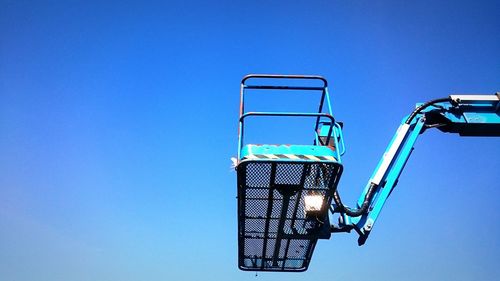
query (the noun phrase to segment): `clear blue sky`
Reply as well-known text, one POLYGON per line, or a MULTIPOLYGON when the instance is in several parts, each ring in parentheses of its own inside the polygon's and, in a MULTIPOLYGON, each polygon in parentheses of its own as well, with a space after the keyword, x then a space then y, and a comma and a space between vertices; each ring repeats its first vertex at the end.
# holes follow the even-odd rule
POLYGON ((497 280, 500 275, 498 234, 500 230, 499 175, 500 138, 464 138, 432 131, 421 136, 398 185, 365 246, 357 247, 355 234, 340 234, 318 244, 309 271, 300 274, 250 273, 237 270, 236 174, 230 171, 230 157, 236 154, 239 81, 245 73, 319 74, 329 78, 336 118, 345 122, 345 134, 348 150, 344 159, 345 171, 339 187, 346 203, 353 205, 403 116, 411 111, 415 103, 458 93, 492 93, 500 90, 500 2, 494 1, 161 1, 0 1, 0 280, 32 280, 313 280, 323 278, 330 280, 497 280))

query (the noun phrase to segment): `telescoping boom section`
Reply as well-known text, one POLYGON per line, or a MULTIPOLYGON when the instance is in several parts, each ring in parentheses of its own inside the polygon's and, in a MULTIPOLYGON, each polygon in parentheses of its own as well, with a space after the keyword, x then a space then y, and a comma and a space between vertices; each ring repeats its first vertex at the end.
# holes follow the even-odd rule
POLYGON ((307 269, 318 239, 326 239, 330 237, 330 228, 328 210, 342 171, 339 149, 344 149, 341 134, 341 127, 331 115, 330 99, 326 80, 319 76, 253 75, 248 75, 242 79, 239 129, 237 174, 238 196, 238 244, 239 268, 243 270, 260 271, 303 271, 307 269), (251 118, 265 118, 270 122, 279 117, 284 117, 289 119, 308 118, 313 120, 310 130, 298 133, 310 135, 311 144, 248 144, 244 142, 246 135, 246 123, 251 118), (309 100, 314 96, 318 96, 317 107, 312 112, 288 112, 278 111, 256 112, 245 112, 246 95, 271 95, 277 92, 291 92, 303 94, 305 100, 309 100), (293 87, 283 85, 284 81, 293 83, 293 87))
MULTIPOLYGON (((337 188, 343 169, 341 158, 345 151, 341 124, 333 118, 326 80, 320 76, 278 75, 247 75, 241 82, 238 148, 238 156, 236 165, 238 196, 238 263, 240 269, 255 271, 285 271, 298 272, 307 270, 318 239, 329 239, 332 233, 355 231, 359 235, 358 244, 364 245, 383 207, 397 183, 419 135, 429 129, 436 128, 443 132, 454 133, 464 136, 500 136, 500 93, 489 95, 454 95, 420 104, 402 122, 361 194, 355 207, 349 207, 343 204, 337 188), (271 119, 279 117, 290 118, 308 118, 313 120, 312 127, 299 133, 311 136, 312 142, 308 144, 245 143, 247 120, 265 118, 271 119), (284 92, 303 92, 306 100, 310 100, 312 91, 320 94, 315 109, 307 112, 273 111, 246 112, 245 107, 246 96, 248 91, 269 93, 284 92)), ((260 95, 265 101, 269 95, 260 95)), ((284 99, 283 104, 288 103, 289 99, 284 99)), ((292 127, 287 123, 286 130, 292 127)))

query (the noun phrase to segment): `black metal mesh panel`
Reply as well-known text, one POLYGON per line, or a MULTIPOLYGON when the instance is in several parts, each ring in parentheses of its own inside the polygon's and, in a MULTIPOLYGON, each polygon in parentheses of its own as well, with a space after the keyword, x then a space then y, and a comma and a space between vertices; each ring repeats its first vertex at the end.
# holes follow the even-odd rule
POLYGON ((327 209, 331 202, 331 197, 336 188, 342 169, 341 165, 333 161, 313 162, 309 161, 263 160, 248 160, 240 163, 238 167, 238 207, 239 229, 239 265, 242 270, 263 271, 305 271, 308 266, 318 238, 322 238, 319 234, 320 229, 327 223, 327 209), (323 207, 324 219, 324 224, 306 217, 304 202, 304 197, 310 194, 319 194, 324 196, 326 203, 323 207))
POLYGON ((304 166, 303 164, 297 163, 285 163, 281 164, 276 164, 276 175, 274 181, 275 184, 283 184, 296 185, 300 184, 301 179, 304 166))
POLYGON ((253 188, 263 187, 265 188, 269 188, 271 165, 270 163, 262 163, 262 165, 254 166, 246 172, 246 186, 253 188))

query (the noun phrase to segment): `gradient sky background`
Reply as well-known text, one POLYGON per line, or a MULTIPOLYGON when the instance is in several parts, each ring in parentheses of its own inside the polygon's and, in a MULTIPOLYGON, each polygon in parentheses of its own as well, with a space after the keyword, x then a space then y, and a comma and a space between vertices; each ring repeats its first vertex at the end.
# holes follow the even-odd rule
POLYGON ((329 78, 336 118, 345 123, 344 135, 348 146, 340 188, 344 203, 353 205, 403 117, 412 111, 414 104, 454 93, 493 93, 500 90, 500 1, 185 1, 0 1, 0 279, 7 281, 30 280, 320 280, 498 280, 500 251, 499 172, 500 138, 465 138, 433 131, 422 135, 397 187, 365 246, 357 247, 355 233, 334 235, 330 241, 319 241, 308 272, 297 274, 239 272, 237 265, 236 173, 230 170, 230 157, 236 155, 239 80, 248 73, 316 74, 329 78))

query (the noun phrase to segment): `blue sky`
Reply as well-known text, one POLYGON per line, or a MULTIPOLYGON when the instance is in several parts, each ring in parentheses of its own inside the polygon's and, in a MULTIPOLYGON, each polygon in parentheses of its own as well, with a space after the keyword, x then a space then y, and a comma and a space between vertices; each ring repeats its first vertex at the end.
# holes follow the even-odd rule
POLYGON ((162 2, 130 1, 1 1, 0 11, 0 280, 313 280, 318 277, 339 280, 495 280, 500 273, 497 261, 500 248, 496 235, 500 230, 499 202, 499 138, 465 138, 433 131, 422 135, 398 185, 365 246, 357 247, 355 234, 335 234, 330 241, 319 241, 309 271, 300 274, 250 273, 237 270, 236 174, 230 171, 230 157, 236 155, 239 81, 247 73, 318 74, 329 79, 336 119, 344 121, 347 152, 339 188, 345 203, 353 205, 402 118, 413 109, 414 104, 454 93, 493 93, 500 90, 499 1, 166 1, 162 2))

